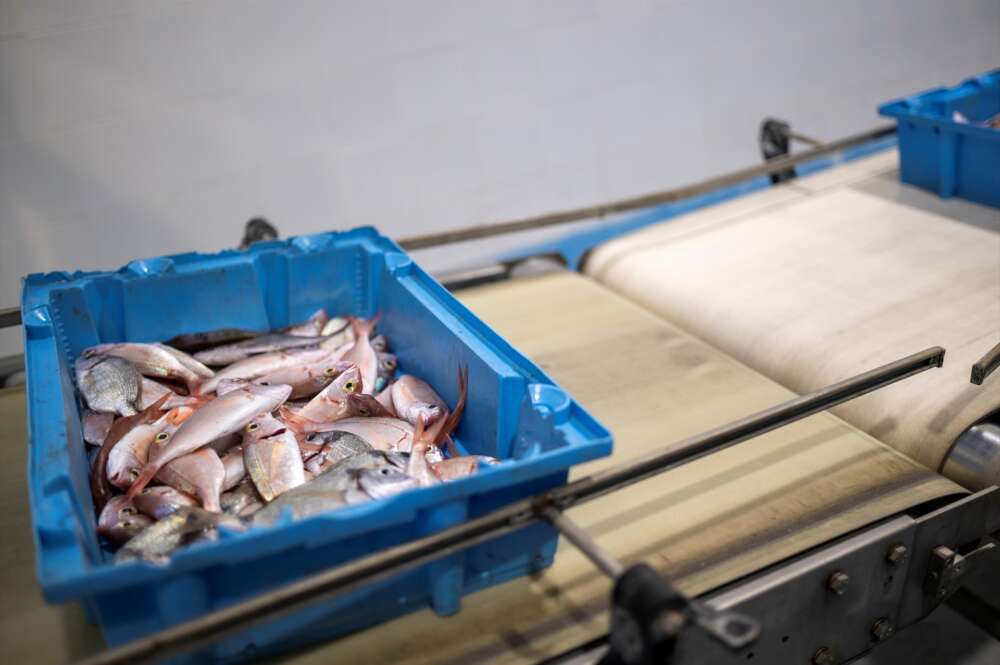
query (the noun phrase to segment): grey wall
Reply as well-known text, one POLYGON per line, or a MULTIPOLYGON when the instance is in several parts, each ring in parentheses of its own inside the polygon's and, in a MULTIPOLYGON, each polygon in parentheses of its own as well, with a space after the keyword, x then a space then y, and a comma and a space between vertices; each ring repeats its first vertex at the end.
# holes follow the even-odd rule
MULTIPOLYGON (((816 137, 833 138, 877 125, 877 102, 1000 66, 1000 1, 762 2, 437 1, 427 2, 36 0, 0 0, 0 307, 17 302, 19 277, 26 272, 72 267, 115 267, 134 257, 233 245, 249 215, 267 214, 288 234, 374 223, 393 236, 547 211, 680 184, 756 162, 755 131, 761 116, 776 113, 816 137)), ((0 356, 17 348, 16 336, 0 336, 0 356)))

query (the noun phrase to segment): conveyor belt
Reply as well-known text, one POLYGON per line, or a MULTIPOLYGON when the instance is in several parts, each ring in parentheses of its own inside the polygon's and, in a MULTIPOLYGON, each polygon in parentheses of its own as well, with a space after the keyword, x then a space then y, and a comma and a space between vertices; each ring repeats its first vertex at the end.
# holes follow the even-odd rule
MULTIPOLYGON (((697 594, 879 519, 961 489, 829 415, 823 413, 570 511, 570 515, 611 552, 627 562, 642 558, 675 577, 682 590, 697 594)), ((492 285, 460 294, 469 306, 548 371, 616 433, 616 462, 785 400, 792 393, 578 275, 563 273, 492 285)), ((465 598, 461 614, 442 620, 426 610, 291 657, 290 662, 417 663, 538 662, 606 631, 605 601, 610 583, 573 548, 563 546, 551 570, 465 598)), ((598 460, 578 469, 579 476, 609 465, 611 460, 598 460)))
MULTIPOLYGON (((705 591, 878 519, 961 489, 830 416, 823 413, 570 511, 571 515, 613 553, 628 562, 641 558, 676 576, 680 587, 691 594, 705 591)), ((569 389, 617 434, 614 460, 622 460, 788 399, 790 392, 577 274, 562 273, 494 285, 461 294, 470 306, 569 389)), ((609 582, 575 550, 563 546, 554 567, 531 579, 518 580, 466 598, 461 614, 442 620, 426 610, 291 657, 293 662, 327 662, 334 657, 355 663, 535 662, 600 634, 606 629, 604 609, 609 582)), ((4 607, 0 643, 12 662, 55 663, 99 648, 95 629, 85 625, 79 609, 44 607, 35 587, 23 484, 24 401, 20 391, 7 391, 0 397, 4 468, 9 482, 3 488, 5 540, 0 582, 11 593, 4 607)), ((611 464, 605 459, 580 468, 581 475, 611 464)))
POLYGON ((967 427, 1000 405, 1000 381, 993 377, 980 386, 969 384, 970 367, 1000 339, 1000 211, 959 200, 946 201, 898 183, 895 152, 889 152, 649 228, 609 243, 592 252, 585 271, 619 293, 671 321, 795 391, 806 392, 894 356, 901 349, 940 344, 949 350, 943 370, 838 407, 837 415, 935 470, 956 437, 967 427))

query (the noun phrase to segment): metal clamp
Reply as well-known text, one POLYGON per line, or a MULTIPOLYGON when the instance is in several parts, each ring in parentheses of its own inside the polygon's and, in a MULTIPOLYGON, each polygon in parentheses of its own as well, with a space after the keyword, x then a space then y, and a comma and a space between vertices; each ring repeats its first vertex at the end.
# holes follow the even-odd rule
POLYGON ((938 546, 932 550, 930 565, 926 582, 926 589, 934 598, 938 602, 942 602, 956 591, 970 567, 970 561, 985 553, 991 551, 997 543, 991 541, 987 541, 968 553, 963 555, 946 546, 938 546))

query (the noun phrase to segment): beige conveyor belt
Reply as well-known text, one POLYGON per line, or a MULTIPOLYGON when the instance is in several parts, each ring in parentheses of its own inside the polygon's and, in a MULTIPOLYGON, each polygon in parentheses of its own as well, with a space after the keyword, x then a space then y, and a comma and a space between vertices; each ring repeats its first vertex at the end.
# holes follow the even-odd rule
MULTIPOLYGON (((574 509, 569 514, 610 551, 626 561, 644 560, 677 578, 680 588, 690 593, 703 592, 866 524, 959 488, 828 414, 821 414, 574 509)), ((576 477, 788 399, 790 392, 577 274, 566 273, 523 279, 463 292, 462 300, 516 346, 535 360, 616 433, 615 455, 579 468, 576 477)), ((562 545, 551 570, 467 597, 460 615, 442 620, 426 610, 290 658, 294 663, 533 663, 598 636, 606 630, 605 604, 611 583, 573 548, 562 545)))
MULTIPOLYGON (((820 414, 570 511, 607 548, 629 562, 641 558, 678 578, 680 587, 691 594, 707 590, 874 521, 960 489, 830 415, 820 414)), ((461 294, 470 307, 549 372, 616 433, 615 461, 622 460, 788 399, 792 393, 579 275, 566 273, 502 283, 461 294)), ((562 545, 554 567, 531 579, 522 579, 467 597, 460 615, 442 620, 426 610, 288 658, 291 662, 412 663, 534 662, 601 634, 606 628, 604 608, 610 582, 573 548, 562 545)), ((35 584, 24 483, 24 400, 21 391, 9 391, 0 396, 0 438, 5 482, 1 485, 5 540, 0 545, 0 583, 7 593, 0 610, 0 655, 3 662, 57 663, 100 647, 95 630, 85 625, 80 609, 44 607, 35 584)), ((611 460, 599 460, 577 470, 577 476, 611 464, 611 460)))
POLYGON ((586 262, 585 273, 796 392, 807 392, 907 352, 936 344, 948 349, 944 369, 882 390, 869 398, 847 403, 834 413, 932 469, 937 469, 954 439, 969 425, 1000 406, 1000 377, 992 377, 982 387, 969 384, 970 366, 1000 340, 1000 211, 959 200, 948 201, 899 183, 895 151, 888 152, 645 229, 597 248, 586 262))

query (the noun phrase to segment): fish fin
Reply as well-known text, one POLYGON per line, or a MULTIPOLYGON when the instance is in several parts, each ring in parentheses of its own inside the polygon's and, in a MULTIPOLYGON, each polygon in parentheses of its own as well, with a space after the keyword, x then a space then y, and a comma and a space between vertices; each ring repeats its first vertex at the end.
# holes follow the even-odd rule
POLYGON ((291 408, 286 405, 281 405, 278 410, 280 420, 285 423, 292 432, 297 435, 304 434, 310 431, 310 426, 318 424, 312 420, 294 412, 291 408))
POLYGON ((126 494, 126 499, 131 502, 139 492, 141 492, 156 475, 160 469, 160 465, 151 463, 147 463, 143 468, 139 475, 129 488, 126 494))
POLYGON ((448 416, 440 425, 434 429, 434 433, 433 442, 439 446, 456 428, 462 417, 466 403, 468 386, 468 366, 461 366, 458 374, 459 390, 459 397, 454 408, 448 416))
POLYGON ((369 339, 380 317, 378 314, 368 320, 355 317, 350 317, 351 327, 355 334, 355 338, 356 340, 364 338, 369 339))
POLYGON ((163 414, 161 413, 163 404, 172 396, 169 392, 162 396, 148 407, 141 412, 141 422, 150 423, 158 419, 163 414))

